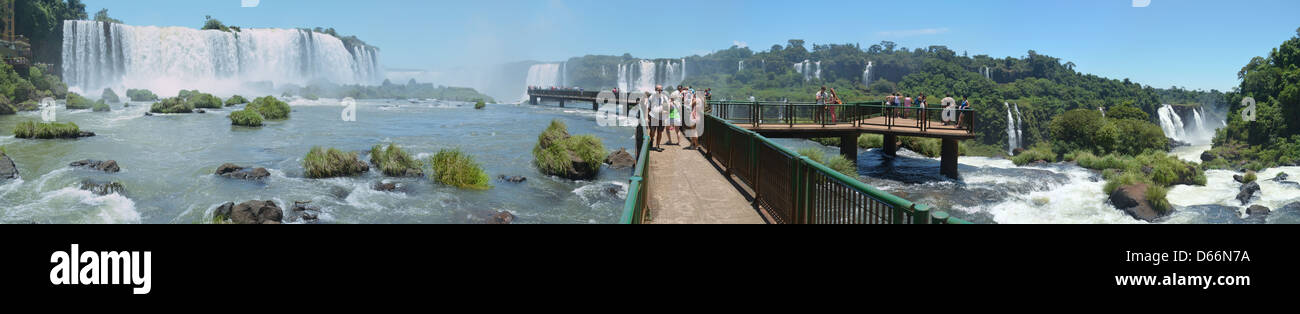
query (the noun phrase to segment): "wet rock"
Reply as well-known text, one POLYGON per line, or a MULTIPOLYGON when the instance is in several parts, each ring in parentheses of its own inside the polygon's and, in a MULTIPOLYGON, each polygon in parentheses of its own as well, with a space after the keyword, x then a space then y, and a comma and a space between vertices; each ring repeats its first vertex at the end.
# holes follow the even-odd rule
POLYGON ((527 178, 522 176, 513 176, 499 175, 498 179, 505 182, 516 183, 520 183, 524 182, 528 179, 527 178))
POLYGON ((98 160, 82 160, 68 164, 72 167, 79 167, 92 169, 109 173, 115 173, 121 171, 115 160, 100 161, 98 160))
POLYGON ((320 206, 311 205, 312 201, 295 201, 290 209, 296 212, 307 211, 320 211, 320 206))
POLYGON ((511 224, 516 217, 511 213, 507 211, 501 211, 491 217, 487 220, 487 224, 511 224))
POLYGON ((387 183, 379 182, 381 183, 377 183, 374 187, 374 190, 378 191, 389 192, 394 192, 398 188, 397 184, 393 183, 387 183))
POLYGON ((1245 212, 1250 216, 1254 216, 1259 215, 1264 216, 1270 214, 1270 209, 1264 206, 1258 205, 1251 205, 1245 212))
POLYGON ((636 158, 625 149, 621 149, 614 152, 607 156, 604 163, 609 164, 610 169, 629 169, 636 166, 636 158))
POLYGON ((1217 159, 1217 156, 1213 154, 1208 151, 1201 153, 1200 159, 1204 162, 1209 162, 1214 160, 1217 159))
POLYGON ((272 201, 249 201, 236 205, 231 209, 229 219, 236 224, 278 224, 282 222, 283 216, 283 211, 272 201))
POLYGON ((1117 189, 1108 197, 1112 205, 1128 214, 1134 218, 1150 222, 1155 220, 1167 214, 1159 212, 1152 207, 1150 203, 1146 201, 1146 194, 1149 187, 1147 184, 1137 184, 1124 186, 1117 189))
POLYGON ((0 153, 0 181, 11 179, 15 179, 19 178, 19 172, 15 164, 10 157, 1 152, 0 153))
POLYGON ((121 194, 125 192, 124 186, 118 182, 104 182, 89 180, 83 180, 80 184, 80 189, 88 191, 101 196, 117 193, 117 194, 121 194))
POLYGON ((262 180, 270 175, 269 171, 264 168, 259 168, 243 167, 229 163, 227 163, 218 167, 218 168, 215 172, 216 175, 234 179, 251 180, 262 180))
POLYGON ((303 213, 302 218, 305 222, 312 223, 318 222, 319 220, 318 215, 310 213, 303 213))
POLYGON ((1025 149, 1017 147, 1018 148, 1013 149, 1013 156, 1018 155, 1019 155, 1025 151, 1025 149))
POLYGON ((1284 172, 1280 172, 1278 175, 1271 179, 1271 181, 1277 182, 1281 182, 1288 179, 1289 175, 1288 174, 1284 172))
POLYGON ((1241 175, 1234 174, 1232 178, 1233 178, 1233 180, 1239 183, 1244 183, 1244 177, 1241 175))
POLYGON ((145 112, 144 115, 147 116, 153 116, 153 114, 149 112, 145 112))
POLYGON ((321 209, 319 206, 311 205, 312 201, 295 201, 291 207, 288 216, 284 219, 291 222, 300 221, 307 223, 315 223, 319 222, 319 216, 321 213, 321 209))
POLYGON ((1189 143, 1171 139, 1168 144, 1168 148, 1167 151, 1171 151, 1179 147, 1188 146, 1192 145, 1189 143))
POLYGON ((202 109, 197 109, 196 108, 195 113, 201 114, 205 114, 206 112, 206 110, 202 109))
POLYGON ((86 137, 93 137, 97 135, 93 132, 86 131, 82 131, 75 137, 79 138, 86 137))
POLYGON ((213 213, 213 218, 216 219, 228 220, 231 216, 232 211, 235 203, 231 202, 226 202, 215 209, 213 213))
POLYGON ((604 192, 609 196, 617 196, 620 191, 621 191, 621 187, 617 186, 609 186, 604 189, 604 192))
POLYGON ((1260 188, 1257 182, 1251 182, 1243 185, 1240 189, 1240 191, 1236 198, 1238 200, 1244 205, 1249 203, 1256 193, 1260 192, 1260 188))

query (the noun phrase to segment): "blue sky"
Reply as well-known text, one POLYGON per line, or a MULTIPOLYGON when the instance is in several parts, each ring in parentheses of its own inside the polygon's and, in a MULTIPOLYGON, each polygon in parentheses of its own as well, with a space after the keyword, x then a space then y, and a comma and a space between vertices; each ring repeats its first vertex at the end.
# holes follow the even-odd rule
POLYGON ((132 25, 201 26, 205 15, 211 15, 227 24, 248 27, 333 27, 343 34, 355 35, 382 49, 382 63, 389 68, 444 69, 527 60, 553 61, 589 54, 631 55, 650 58, 703 54, 739 43, 760 51, 795 37, 812 43, 861 43, 864 47, 887 39, 907 48, 946 45, 955 51, 999 57, 1024 56, 1029 49, 1076 63, 1076 70, 1118 79, 1127 78, 1153 86, 1228 90, 1237 85, 1236 73, 1251 57, 1261 56, 1295 34, 1299 24, 1300 0, 1152 0, 1146 8, 1132 8, 1132 0, 1098 0, 864 1, 860 0, 820 1, 663 0, 659 1, 585 0, 379 0, 357 1, 325 0, 262 0, 257 8, 240 8, 240 0, 183 1, 167 0, 84 0, 90 14, 107 7, 111 16, 132 25))

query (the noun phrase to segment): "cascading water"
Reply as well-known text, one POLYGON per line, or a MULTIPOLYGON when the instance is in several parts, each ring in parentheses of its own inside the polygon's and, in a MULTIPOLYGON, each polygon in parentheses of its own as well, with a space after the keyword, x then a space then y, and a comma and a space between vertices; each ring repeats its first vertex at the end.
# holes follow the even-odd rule
POLYGON ((1023 147, 1024 143, 1023 138, 1023 119, 1020 111, 1018 108, 1018 104, 1012 104, 1015 111, 1016 117, 1016 131, 1015 133, 1016 137, 1017 147, 1023 147))
POLYGON ((739 62, 738 60, 738 72, 743 71, 744 71, 744 60, 740 60, 739 62))
POLYGON ((1019 113, 1018 107, 1016 107, 1014 113, 1012 107, 1009 103, 1004 103, 1008 114, 1007 125, 1008 149, 1008 154, 1014 154, 1014 150, 1021 147, 1021 132, 1019 128, 1019 121, 1017 121, 1016 117, 1019 113))
POLYGON ((561 64, 552 63, 550 64, 537 64, 530 67, 527 75, 526 82, 528 86, 533 86, 545 89, 546 88, 561 86, 561 64))
POLYGON ((793 67, 797 73, 803 75, 805 81, 809 81, 815 78, 820 79, 821 78, 820 61, 816 62, 812 62, 808 60, 804 60, 803 62, 794 63, 793 67))
POLYGON ((1185 141, 1186 137, 1186 133, 1184 129, 1184 125, 1181 118, 1173 108, 1171 105, 1165 104, 1157 110, 1161 126, 1166 136, 1172 139, 1180 141, 1185 141))
POLYGON ((862 83, 863 81, 864 86, 869 86, 871 79, 870 72, 873 65, 871 61, 868 61, 868 63, 864 69, 863 74, 862 83))
POLYGON ((232 92, 241 89, 245 82, 266 82, 303 85, 325 80, 337 84, 378 84, 385 76, 378 63, 378 48, 348 44, 331 35, 296 29, 245 29, 235 32, 174 27, 137 26, 89 21, 65 21, 63 43, 63 77, 73 91, 95 94, 103 88, 147 88, 159 94, 171 94, 183 89, 201 88, 205 91, 232 92))
MULTIPOLYGON (((620 90, 629 92, 638 91, 646 92, 654 90, 655 85, 673 86, 679 84, 685 80, 686 76, 684 64, 685 59, 681 59, 680 63, 675 63, 671 61, 661 61, 639 60, 631 64, 620 64, 618 68, 618 76, 615 83, 620 90)), ((743 67, 743 63, 739 66, 743 67)))

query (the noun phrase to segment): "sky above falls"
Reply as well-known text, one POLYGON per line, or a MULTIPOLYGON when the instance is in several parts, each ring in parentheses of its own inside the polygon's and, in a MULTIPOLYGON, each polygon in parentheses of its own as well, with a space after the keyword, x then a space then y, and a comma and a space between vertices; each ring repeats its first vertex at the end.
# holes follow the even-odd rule
POLYGON ((333 27, 343 35, 354 35, 382 49, 382 64, 389 69, 447 69, 478 67, 523 60, 554 61, 590 54, 631 55, 644 58, 663 58, 702 54, 736 45, 762 51, 791 39, 802 39, 810 44, 859 43, 864 47, 887 40, 909 49, 943 44, 960 53, 1021 57, 1031 50, 1077 64, 1076 70, 1117 79, 1129 78, 1150 86, 1229 90, 1239 84, 1235 74, 1254 56, 1262 56, 1295 34, 1300 25, 1300 0, 1138 0, 1149 5, 1135 8, 1133 0, 861 1, 767 1, 711 0, 676 1, 498 0, 449 1, 439 0, 260 0, 256 7, 241 7, 242 0, 183 1, 165 0, 84 0, 90 15, 107 7, 111 16, 132 25, 201 27, 207 14, 228 24, 244 27, 333 27))

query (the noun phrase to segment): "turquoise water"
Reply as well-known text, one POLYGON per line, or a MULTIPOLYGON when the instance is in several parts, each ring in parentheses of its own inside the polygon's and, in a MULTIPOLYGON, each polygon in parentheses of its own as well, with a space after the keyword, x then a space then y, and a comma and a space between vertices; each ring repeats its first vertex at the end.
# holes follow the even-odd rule
POLYGON ((197 114, 144 116, 150 103, 115 104, 111 113, 57 110, 58 122, 73 122, 98 136, 73 140, 18 140, 12 137, 13 126, 23 121, 41 119, 38 111, 0 117, 0 143, 21 171, 21 179, 0 182, 0 223, 201 223, 221 203, 271 199, 287 212, 294 201, 311 201, 322 208, 321 223, 478 223, 498 211, 509 211, 517 216, 516 223, 617 223, 631 170, 603 169, 598 178, 588 183, 543 176, 532 164, 531 151, 538 135, 554 118, 566 122, 571 134, 591 134, 601 138, 608 150, 633 147, 633 128, 599 127, 591 110, 492 104, 484 110, 474 110, 472 104, 440 101, 359 100, 355 122, 345 122, 339 117, 343 109, 336 100, 294 100, 292 118, 258 128, 232 127, 225 115, 239 106, 197 114), (394 142, 422 159, 444 148, 458 148, 474 156, 493 179, 493 188, 486 191, 467 191, 444 186, 423 178, 387 178, 375 171, 351 178, 313 179, 303 178, 302 159, 314 144, 359 153, 366 161, 371 145, 394 142), (267 168, 273 175, 262 182, 239 181, 211 175, 223 163, 267 168), (67 167, 68 163, 85 159, 116 159, 122 172, 111 174, 67 167), (88 179, 123 183, 125 192, 100 196, 78 189, 81 182, 88 179), (402 186, 399 192, 378 192, 371 187, 380 181, 395 182, 402 186), (509 183, 495 180, 498 175, 527 176, 526 183, 509 183))

